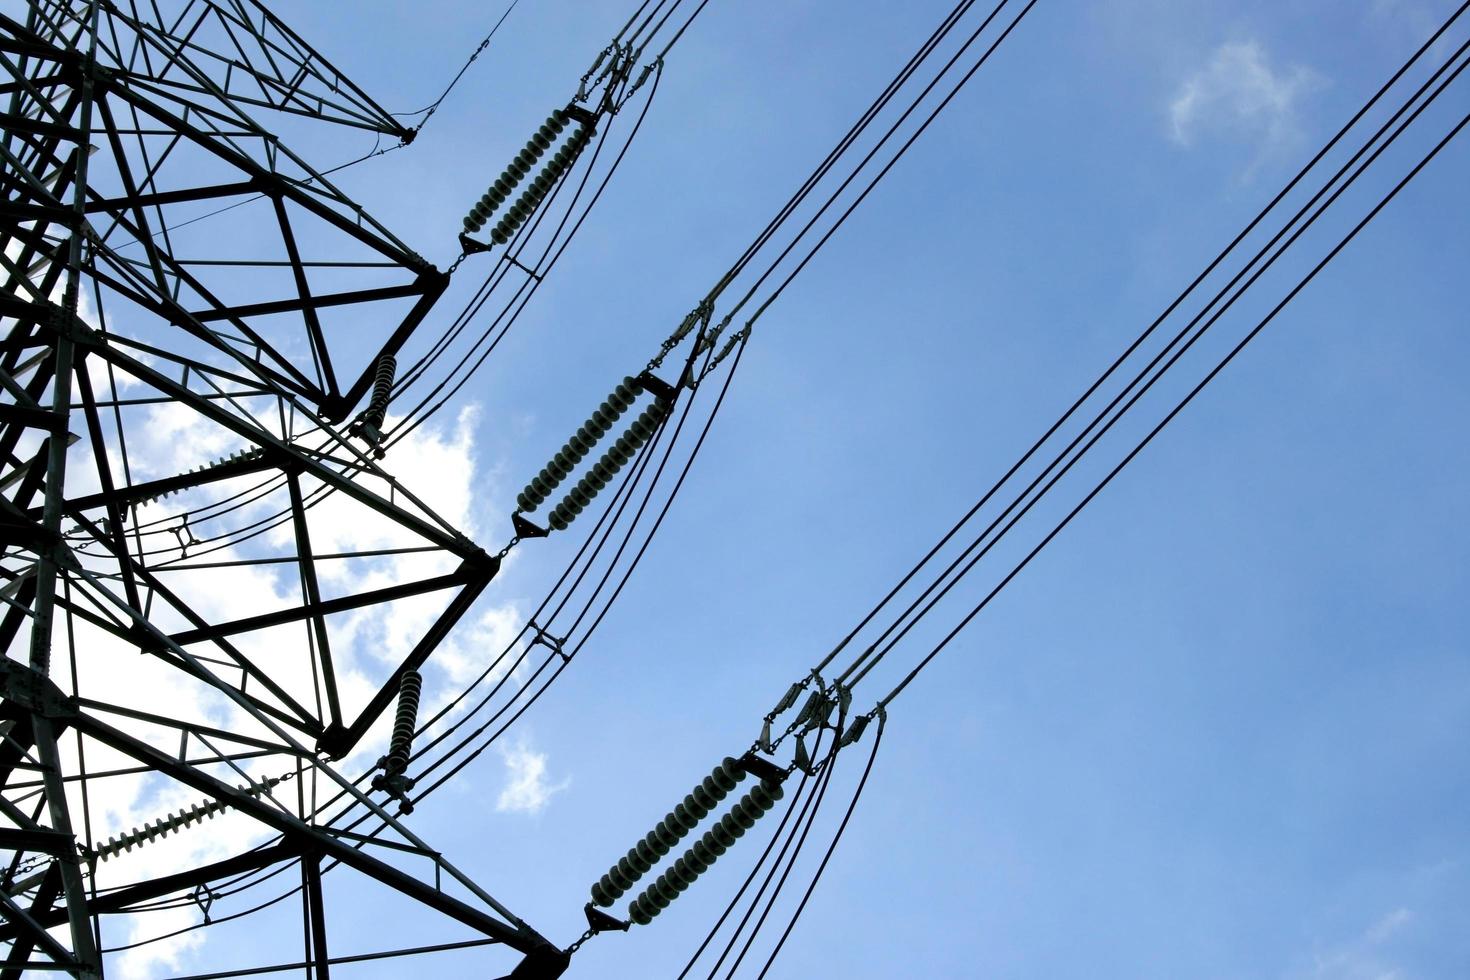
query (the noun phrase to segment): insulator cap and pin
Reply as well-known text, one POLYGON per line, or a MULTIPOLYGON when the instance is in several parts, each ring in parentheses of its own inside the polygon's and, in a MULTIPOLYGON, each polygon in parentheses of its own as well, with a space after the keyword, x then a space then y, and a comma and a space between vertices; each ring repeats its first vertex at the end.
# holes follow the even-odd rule
POLYGON ((771 778, 764 778, 757 783, 709 830, 637 897, 628 905, 628 918, 635 923, 645 926, 683 892, 762 817, 774 807, 784 794, 781 783, 771 778))
MULTIPOLYGON (((209 473, 232 463, 243 463, 257 459, 264 455, 264 449, 258 447, 247 450, 240 450, 218 458, 189 472, 200 477, 199 483, 205 482, 209 473)), ((139 500, 137 504, 141 506, 172 496, 199 484, 194 484, 188 487, 176 487, 139 500)))
POLYGON ((563 108, 553 111, 464 218, 463 224, 466 234, 477 232, 501 205, 564 129, 569 117, 563 108))
POLYGON ((568 440, 562 448, 525 487, 517 497, 518 508, 525 512, 534 511, 600 440, 636 399, 641 390, 635 378, 625 377, 607 397, 593 414, 568 440))
POLYGON ((509 240, 576 160, 595 134, 595 116, 579 107, 555 110, 537 130, 463 219, 464 232, 461 239, 467 249, 489 247, 477 244, 467 237, 479 231, 509 198, 559 136, 569 120, 576 119, 578 126, 502 215, 490 232, 492 242, 503 245, 509 240))
MULTIPOLYGON (((109 839, 98 847, 95 852, 96 859, 106 860, 120 853, 178 831, 188 826, 210 818, 230 806, 230 800, 216 798, 180 811, 131 831, 109 839)), ((241 792, 252 797, 261 795, 283 782, 286 777, 270 777, 247 787, 240 787, 241 792)))
POLYGON ((660 399, 649 404, 596 463, 592 465, 576 484, 548 515, 548 523, 553 529, 564 530, 611 480, 620 469, 629 462, 658 429, 670 407, 660 399))
POLYGON ((608 908, 680 842, 736 787, 748 772, 753 772, 760 778, 719 820, 680 855, 662 874, 627 906, 630 921, 646 926, 741 837, 783 797, 783 773, 765 761, 748 756, 742 760, 727 757, 639 842, 590 888, 594 904, 608 908))
POLYGON ((529 523, 520 515, 533 511, 545 501, 603 438, 643 391, 649 391, 655 398, 626 428, 547 515, 547 523, 552 529, 565 530, 653 436, 669 414, 678 393, 673 387, 646 372, 638 378, 625 377, 586 421, 517 496, 517 534, 541 536, 545 531, 529 523))
POLYGON ((374 456, 380 459, 385 455, 380 446, 384 437, 382 430, 385 421, 387 407, 391 397, 396 373, 396 356, 386 353, 379 357, 375 370, 372 395, 366 408, 361 412, 351 428, 351 433, 365 439, 374 449, 374 456))
POLYGON ((584 125, 578 127, 510 207, 491 230, 490 237, 495 244, 504 245, 530 215, 549 191, 576 160, 594 134, 592 128, 584 125))
POLYGON ((605 909, 609 907, 667 854, 717 806, 745 776, 745 772, 734 758, 727 757, 678 803, 654 828, 592 886, 592 900, 605 909))
POLYGON ((737 760, 727 757, 701 782, 692 791, 591 888, 592 899, 598 906, 609 907, 659 861, 744 779, 746 774, 737 760))
POLYGON ((412 741, 417 725, 417 718, 422 686, 422 676, 417 670, 409 669, 401 675, 399 697, 388 752, 379 762, 383 769, 382 773, 374 775, 371 785, 374 790, 384 791, 392 798, 400 801, 400 813, 412 813, 413 805, 406 795, 416 782, 405 774, 412 752, 412 741))

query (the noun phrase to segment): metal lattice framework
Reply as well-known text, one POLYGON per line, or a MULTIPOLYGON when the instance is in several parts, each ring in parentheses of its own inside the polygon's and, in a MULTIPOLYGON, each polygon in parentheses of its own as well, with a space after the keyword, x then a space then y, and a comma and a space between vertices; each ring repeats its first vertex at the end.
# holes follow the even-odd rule
POLYGON ((827 864, 871 774, 890 705, 993 600, 1470 121, 1464 116, 1257 322, 1216 362, 1180 360, 1304 234, 1462 72, 1468 41, 1413 91, 1405 75, 1458 21, 1462 6, 828 654, 787 688, 742 756, 725 758, 590 886, 586 934, 558 949, 406 827, 400 818, 489 747, 556 681, 601 622, 661 524, 721 406, 754 324, 1035 6, 998 18, 1001 0, 939 69, 922 68, 973 13, 961 2, 637 374, 627 374, 518 495, 511 540, 497 556, 485 552, 384 469, 380 461, 457 392, 509 330, 607 184, 651 104, 666 54, 705 4, 660 35, 680 5, 640 8, 464 218, 459 260, 500 250, 491 270, 463 311, 395 385, 396 359, 449 282, 261 124, 411 142, 408 130, 254 0, 183 0, 172 10, 114 0, 32 0, 25 24, 0 16, 0 269, 0 648, 0 980, 34 969, 100 977, 106 956, 259 913, 291 898, 300 911, 301 960, 277 962, 289 943, 271 919, 271 942, 210 978, 296 970, 326 978, 333 964, 489 945, 508 946, 509 980, 559 977, 588 938, 652 921, 767 813, 770 841, 684 971, 709 953, 737 970, 793 873, 844 751, 874 731, 847 804, 761 972, 776 959, 827 864), (419 719, 424 669, 521 541, 562 533, 604 491, 582 545, 515 639, 474 663, 480 674, 419 719), (393 948, 333 955, 326 932, 329 891, 344 881, 392 927, 393 948), (1102 441, 1099 481, 1078 464, 1121 421, 1157 411, 1141 440, 1102 441), (649 81, 628 137, 598 163, 616 114, 649 81), (854 691, 875 668, 897 683, 866 712, 854 691), (207 847, 168 848, 208 819, 223 828, 207 847), (978 567, 976 603, 940 606, 978 567), (951 624, 932 645, 915 627, 937 609, 951 624), (463 931, 411 942, 405 928, 427 921, 463 931), (1156 381, 1202 371, 1176 402, 1156 381), (1019 561, 986 556, 1017 527, 1019 561), (1391 117, 1371 133, 1369 109, 1403 98, 1391 117), (388 422, 387 409, 418 382, 417 402, 388 422), (1070 492, 1076 501, 1054 525, 1047 508, 1070 492), (466 332, 493 293, 498 314, 466 332), (1330 151, 1359 147, 1339 168, 1330 151), (1319 187, 1299 210, 1290 195, 1319 187), (1279 228, 1258 252, 1248 240, 1279 228))
POLYGON ((3 529, 0 742, 0 937, 9 945, 0 977, 36 968, 99 976, 113 917, 192 900, 208 914, 212 886, 299 865, 305 964, 328 976, 321 870, 336 865, 521 954, 515 976, 557 975, 564 956, 333 767, 371 768, 365 736, 496 573, 500 563, 435 514, 338 427, 363 403, 378 370, 419 325, 449 281, 251 117, 265 111, 407 140, 413 136, 287 27, 254 2, 193 0, 163 16, 154 4, 75 2, 33 3, 26 23, 0 17, 4 140, 0 142, 5 289, 0 298, 0 485, 3 529), (247 827, 247 845, 210 863, 174 871, 126 855, 223 812, 247 827), (130 779, 159 799, 189 792, 201 803, 101 841, 95 800, 130 779), (366 612, 389 616, 402 607, 414 633, 393 657, 347 657, 342 650, 366 612), (374 528, 375 549, 324 553, 316 540, 326 518, 374 528), (379 834, 352 834, 345 815, 369 813, 385 826, 379 834), (199 221, 225 208, 252 219, 236 235, 230 216, 199 221), (377 575, 341 576, 342 567, 376 562, 377 575), (169 460, 136 452, 163 439, 169 460))

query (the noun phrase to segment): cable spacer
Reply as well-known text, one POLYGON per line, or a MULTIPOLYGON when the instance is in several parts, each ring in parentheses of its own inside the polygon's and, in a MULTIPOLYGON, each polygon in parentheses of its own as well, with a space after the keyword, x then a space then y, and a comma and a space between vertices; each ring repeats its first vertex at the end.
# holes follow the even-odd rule
POLYGON ((566 662, 571 659, 564 649, 565 638, 559 638, 549 633, 532 619, 528 624, 529 628, 535 633, 535 637, 532 641, 533 645, 538 643, 549 648, 566 662))

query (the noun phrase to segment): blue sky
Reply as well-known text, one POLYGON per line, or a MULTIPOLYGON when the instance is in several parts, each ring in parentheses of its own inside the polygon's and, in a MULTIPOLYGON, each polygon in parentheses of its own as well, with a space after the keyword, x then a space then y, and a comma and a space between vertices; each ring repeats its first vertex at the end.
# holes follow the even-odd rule
MULTIPOLYGON (((1465 604, 1465 313, 1456 293, 1468 252, 1463 149, 1440 160, 966 635, 894 710, 880 763, 849 836, 773 976, 1458 977, 1470 966, 1465 737, 1470 731, 1470 662, 1465 604)), ((1445 3, 1043 5, 762 325, 710 448, 643 569, 589 653, 522 725, 556 792, 538 813, 493 813, 494 762, 420 819, 504 901, 554 936, 575 934, 584 887, 719 757, 747 745, 764 711, 1112 355, 1157 312, 1450 9, 1445 3)), ((482 412, 477 444, 492 499, 505 500, 623 369, 642 360, 941 15, 941 5, 713 5, 671 58, 658 103, 609 196, 528 319, 473 387, 482 412)), ((457 217, 547 108, 559 102, 622 11, 525 4, 413 149, 356 172, 361 198, 427 255, 448 260, 457 217), (423 190, 379 197, 375 180, 423 190)), ((481 13, 416 11, 411 34, 390 9, 355 18, 374 31, 328 49, 390 94, 422 95, 481 27, 481 13)), ((672 976, 723 905, 742 863, 738 850, 651 927, 589 944, 576 969, 592 976, 672 976)), ((556 562, 553 545, 504 576, 492 600, 525 602, 556 562)), ((322 11, 317 37, 346 32, 322 11)))
MULTIPOLYGON (((1470 608, 1467 604, 1467 318, 1461 293, 1470 256, 1469 148, 1449 148, 893 706, 880 759, 851 829, 771 977, 1167 977, 1371 980, 1470 976, 1470 608)), ((747 747, 763 714, 1216 252, 1453 8, 1437 0, 1043 3, 759 326, 712 439, 649 556, 594 643, 505 744, 414 814, 414 826, 537 928, 563 943, 579 934, 587 886, 721 757, 747 747)), ((713 3, 670 57, 657 102, 608 194, 520 325, 470 386, 475 524, 487 547, 504 539, 513 495, 622 374, 636 370, 941 17, 946 3, 713 3)), ((628 3, 525 1, 413 146, 342 174, 342 187, 441 268, 454 259, 460 217, 626 18, 628 3)), ((371 3, 290 10, 292 24, 391 110, 427 103, 500 11, 472 5, 371 3)), ((674 976, 720 911, 755 849, 736 848, 650 927, 598 938, 578 955, 572 977, 674 976)), ((487 609, 526 610, 570 554, 572 535, 524 550, 482 601, 487 609)), ((329 930, 336 950, 378 946, 387 911, 342 894, 329 930)), ((443 959, 445 975, 494 975, 487 955, 443 959)), ((1470 107, 1463 84, 1434 119, 1440 131, 1470 107)), ((445 319, 475 280, 472 258, 441 308, 445 319)), ((341 143, 311 149, 325 165, 367 150, 341 143)))

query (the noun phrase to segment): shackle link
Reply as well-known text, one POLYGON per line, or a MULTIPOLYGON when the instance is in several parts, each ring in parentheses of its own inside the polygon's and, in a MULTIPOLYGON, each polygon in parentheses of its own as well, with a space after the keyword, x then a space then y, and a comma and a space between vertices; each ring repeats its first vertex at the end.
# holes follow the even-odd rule
POLYGON ((601 50, 585 74, 581 77, 575 101, 582 102, 586 100, 588 84, 594 75, 612 53, 619 48, 618 42, 616 40, 601 50))
POLYGON ((662 56, 657 56, 654 61, 646 64, 636 80, 623 94, 618 103, 619 108, 626 104, 632 97, 647 81, 655 71, 662 71, 664 63, 662 56))
MULTIPOLYGON (((603 82, 624 59, 625 48, 615 39, 609 46, 603 49, 585 75, 581 79, 575 101, 584 103, 590 96, 590 92, 603 82), (609 55, 613 56, 608 60, 609 55)), ((625 51, 630 55, 632 51, 631 44, 625 51)))
POLYGON ((711 373, 727 358, 737 345, 743 343, 750 335, 751 326, 749 322, 744 327, 729 336, 724 346, 708 363, 703 373, 702 377, 711 373))
POLYGON ((713 348, 715 343, 732 321, 735 311, 731 311, 721 321, 708 331, 696 346, 694 352, 696 356, 713 348))
POLYGON ((819 689, 824 685, 820 676, 814 672, 805 678, 792 684, 770 712, 764 717, 760 734, 754 746, 767 753, 773 752, 774 747, 772 736, 772 725, 776 718, 783 714, 795 704, 802 691, 815 679, 819 689))
POLYGON ((658 369, 669 352, 679 345, 682 341, 696 325, 708 323, 713 311, 713 303, 707 298, 689 312, 674 331, 661 343, 659 353, 646 365, 649 372, 658 369))

